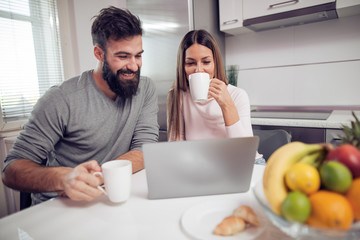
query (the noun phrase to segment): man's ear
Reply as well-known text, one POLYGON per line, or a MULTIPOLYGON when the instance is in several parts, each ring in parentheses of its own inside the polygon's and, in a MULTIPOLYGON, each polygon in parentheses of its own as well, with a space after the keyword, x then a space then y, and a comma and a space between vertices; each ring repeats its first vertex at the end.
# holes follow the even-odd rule
POLYGON ((94 54, 97 60, 101 62, 103 62, 104 58, 104 52, 101 47, 100 47, 97 45, 95 45, 94 48, 94 54))

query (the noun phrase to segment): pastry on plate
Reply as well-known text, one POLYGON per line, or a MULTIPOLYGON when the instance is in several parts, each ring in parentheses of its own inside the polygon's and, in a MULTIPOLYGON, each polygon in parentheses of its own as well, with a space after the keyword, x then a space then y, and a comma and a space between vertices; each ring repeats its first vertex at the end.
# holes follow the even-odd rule
POLYGON ((251 207, 244 205, 242 205, 233 211, 233 216, 239 217, 243 219, 246 223, 248 223, 257 227, 260 226, 260 223, 257 216, 251 207))
POLYGON ((218 224, 213 232, 213 233, 217 235, 228 236, 234 235, 242 231, 246 228, 246 224, 243 219, 240 218, 235 216, 229 216, 225 218, 224 218, 221 223, 218 224))

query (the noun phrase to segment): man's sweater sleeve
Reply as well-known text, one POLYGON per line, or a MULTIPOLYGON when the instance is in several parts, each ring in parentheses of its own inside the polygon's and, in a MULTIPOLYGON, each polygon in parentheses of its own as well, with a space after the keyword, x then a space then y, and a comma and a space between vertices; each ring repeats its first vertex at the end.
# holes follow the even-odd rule
POLYGON ((131 150, 142 150, 142 145, 145 143, 152 143, 158 141, 159 131, 159 127, 157 119, 158 107, 156 88, 154 83, 150 78, 145 78, 147 83, 142 90, 144 91, 144 96, 143 103, 140 110, 139 118, 137 119, 137 123, 135 129, 131 146, 131 150))

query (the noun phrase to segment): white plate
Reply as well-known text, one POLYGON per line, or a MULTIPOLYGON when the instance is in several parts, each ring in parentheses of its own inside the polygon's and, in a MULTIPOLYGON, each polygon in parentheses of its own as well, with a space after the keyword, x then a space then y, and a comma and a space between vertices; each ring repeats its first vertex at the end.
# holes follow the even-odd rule
POLYGON ((198 240, 218 240, 222 239, 233 240, 240 240, 253 239, 262 233, 267 223, 267 219, 253 196, 254 195, 246 195, 235 199, 225 199, 213 200, 198 204, 186 210, 181 219, 181 224, 184 231, 191 237, 198 240), (253 208, 258 217, 261 224, 259 227, 247 227, 244 231, 232 236, 222 236, 214 235, 213 231, 218 224, 226 217, 232 215, 233 210, 242 205, 247 205, 253 208))

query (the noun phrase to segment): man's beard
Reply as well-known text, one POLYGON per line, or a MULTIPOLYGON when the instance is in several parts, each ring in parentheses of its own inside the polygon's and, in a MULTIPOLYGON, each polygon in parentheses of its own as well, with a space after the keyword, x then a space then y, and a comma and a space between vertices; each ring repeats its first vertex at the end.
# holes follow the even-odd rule
POLYGON ((121 69, 120 69, 114 74, 110 68, 109 65, 104 56, 104 61, 102 71, 102 76, 106 81, 111 90, 118 96, 124 98, 130 98, 136 94, 138 88, 140 75, 140 68, 135 72, 128 69, 127 70, 121 69), (133 79, 127 80, 121 79, 120 74, 132 74, 135 73, 135 75, 133 79))

